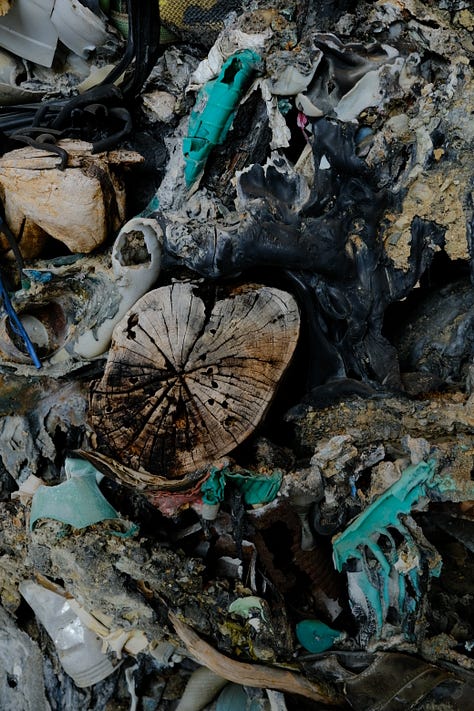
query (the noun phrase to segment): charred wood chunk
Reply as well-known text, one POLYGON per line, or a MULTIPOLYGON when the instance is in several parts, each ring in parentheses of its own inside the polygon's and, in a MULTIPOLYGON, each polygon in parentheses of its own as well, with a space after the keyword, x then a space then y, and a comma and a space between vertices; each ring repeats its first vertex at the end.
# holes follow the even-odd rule
POLYGON ((229 290, 224 299, 200 298, 196 284, 176 283, 150 292, 137 302, 117 327, 103 378, 93 388, 90 411, 91 423, 97 434, 99 448, 117 458, 127 466, 174 479, 202 467, 230 451, 250 435, 266 413, 278 383, 291 359, 299 334, 299 315, 296 303, 292 296, 277 289, 252 285, 229 290))

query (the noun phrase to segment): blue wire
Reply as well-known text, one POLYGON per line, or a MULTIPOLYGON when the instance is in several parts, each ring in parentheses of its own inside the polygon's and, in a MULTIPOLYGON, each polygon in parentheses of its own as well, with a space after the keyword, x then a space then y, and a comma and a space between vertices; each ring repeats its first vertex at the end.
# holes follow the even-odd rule
POLYGON ((0 294, 12 328, 15 333, 21 337, 25 344, 27 350, 36 368, 41 369, 42 365, 37 355, 33 345, 11 302, 9 295, 6 289, 0 273, 0 294))

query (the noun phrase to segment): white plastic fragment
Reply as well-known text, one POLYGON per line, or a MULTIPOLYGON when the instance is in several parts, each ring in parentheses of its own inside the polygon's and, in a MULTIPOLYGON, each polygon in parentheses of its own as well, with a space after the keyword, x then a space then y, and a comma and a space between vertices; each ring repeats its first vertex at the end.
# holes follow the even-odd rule
POLYGON ((270 81, 267 79, 259 79, 252 85, 252 91, 258 87, 261 90, 262 98, 265 102, 270 128, 272 132, 272 138, 270 144, 270 150, 288 147, 290 143, 291 133, 290 129, 287 124, 285 119, 278 107, 278 102, 277 98, 272 92, 270 88, 270 81))
POLYGON ((204 84, 216 77, 219 73, 224 62, 235 52, 247 49, 258 51, 263 49, 267 40, 273 35, 272 29, 268 28, 261 33, 255 34, 246 33, 239 29, 225 30, 221 33, 210 50, 207 57, 201 61, 191 76, 187 90, 197 90, 204 84))
POLYGON ((51 15, 55 0, 15 0, 12 8, 5 16, 0 17, 0 46, 23 58, 49 68, 53 61, 58 39, 57 29, 51 20, 51 15))
POLYGON ((319 55, 318 61, 314 63, 311 72, 304 74, 295 67, 290 65, 286 67, 281 74, 272 85, 272 93, 276 95, 285 96, 292 96, 305 90, 313 78, 313 77, 323 53, 319 55))
POLYGON ((348 93, 344 95, 335 108, 335 113, 338 119, 342 121, 348 122, 356 119, 359 114, 365 109, 372 106, 378 106, 383 96, 380 86, 380 82, 379 71, 369 71, 362 77, 348 93))
POLYGON ((270 689, 265 689, 270 703, 270 711, 287 711, 287 708, 284 695, 282 692, 270 689))
POLYGON ((63 44, 76 54, 85 58, 97 47, 103 45, 109 36, 106 30, 105 21, 81 3, 70 0, 55 0, 54 9, 51 16, 51 20, 57 31, 59 38, 63 44))
POLYGON ((113 318, 106 319, 93 334, 90 330, 79 337, 74 348, 76 354, 85 358, 91 358, 99 355, 108 349, 114 327, 134 303, 147 292, 157 279, 161 268, 162 232, 160 227, 155 219, 136 217, 129 221, 119 232, 112 249, 112 265, 115 278, 115 283, 121 295, 121 301, 118 309, 113 318))
POLYGON ((22 505, 28 505, 37 489, 45 483, 42 479, 31 473, 26 480, 21 483, 17 491, 12 492, 11 497, 12 500, 19 500, 22 505))
POLYGON ((23 581, 19 587, 21 594, 32 608, 36 616, 46 629, 56 647, 60 661, 65 671, 73 680, 78 687, 83 688, 97 683, 113 673, 115 669, 110 658, 101 652, 101 643, 97 636, 84 625, 72 608, 68 600, 56 593, 32 581, 23 581))
POLYGON ((127 684, 127 688, 130 694, 131 700, 129 711, 136 711, 138 706, 138 701, 139 699, 136 693, 135 677, 134 676, 135 672, 138 668, 138 664, 136 664, 131 667, 127 668, 125 672, 125 679, 127 684))

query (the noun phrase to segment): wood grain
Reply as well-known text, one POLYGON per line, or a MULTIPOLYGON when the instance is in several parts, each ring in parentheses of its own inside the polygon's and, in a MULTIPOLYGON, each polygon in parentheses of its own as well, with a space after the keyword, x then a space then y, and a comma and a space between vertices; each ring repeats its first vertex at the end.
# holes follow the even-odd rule
POLYGON ((101 444, 118 457, 124 465, 168 477, 178 477, 202 467, 232 450, 252 432, 266 413, 280 379, 291 359, 299 334, 299 315, 296 303, 291 295, 273 288, 252 286, 230 292, 226 298, 206 304, 192 283, 176 283, 148 293, 131 309, 115 330, 113 342, 103 378, 93 391, 90 410, 91 423, 101 444))

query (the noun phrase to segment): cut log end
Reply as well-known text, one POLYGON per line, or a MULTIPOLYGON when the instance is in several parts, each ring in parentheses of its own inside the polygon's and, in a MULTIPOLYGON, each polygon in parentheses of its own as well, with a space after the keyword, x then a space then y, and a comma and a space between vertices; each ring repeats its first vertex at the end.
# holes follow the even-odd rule
POLYGON ((99 446, 128 466, 171 478, 177 478, 203 467, 232 450, 252 433, 264 416, 273 398, 278 384, 292 357, 299 334, 299 315, 296 303, 291 295, 274 288, 253 285, 229 291, 225 298, 209 301, 202 298, 196 285, 177 283, 151 291, 137 302, 115 329, 113 342, 103 378, 93 389, 90 411, 91 423, 97 435, 99 446))

